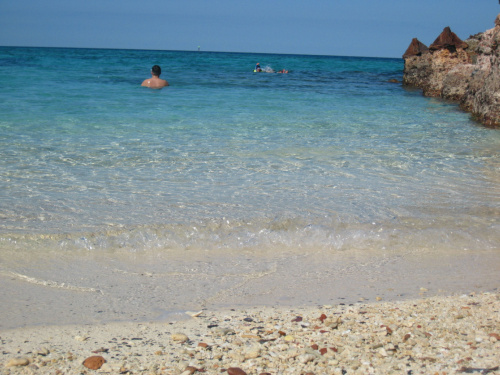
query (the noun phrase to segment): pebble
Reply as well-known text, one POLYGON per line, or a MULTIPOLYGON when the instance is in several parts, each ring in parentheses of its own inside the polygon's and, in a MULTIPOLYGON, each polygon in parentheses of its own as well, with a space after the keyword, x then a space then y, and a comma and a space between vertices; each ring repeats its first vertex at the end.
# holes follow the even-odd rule
POLYGON ((5 367, 10 367, 25 366, 29 365, 30 362, 29 359, 25 358, 12 358, 6 363, 5 367))
POLYGON ((387 357, 388 355, 385 349, 384 348, 380 348, 378 352, 382 357, 387 357))
POLYGON ((184 312, 188 315, 192 317, 199 317, 203 312, 203 310, 201 310, 199 311, 195 312, 189 311, 184 312))
POLYGON ((49 349, 45 348, 43 348, 39 350, 35 353, 38 355, 42 356, 46 356, 51 353, 50 352, 49 349))
POLYGON ((229 335, 234 334, 234 330, 230 328, 216 328, 218 329, 214 330, 214 334, 220 336, 225 336, 229 335))
POLYGON ((84 366, 88 368, 93 370, 97 370, 101 368, 102 366, 106 361, 102 356, 92 356, 85 359, 85 361, 83 363, 84 366))
POLYGON ((236 367, 232 367, 227 369, 227 374, 230 375, 247 375, 247 373, 240 368, 236 367))
MULTIPOLYGON (((81 327, 42 327, 2 332, 0 336, 0 362, 9 363, 14 352, 28 363, 10 366, 29 366, 20 370, 24 374, 82 374, 82 363, 88 353, 105 353, 111 364, 101 356, 99 373, 156 375, 161 374, 191 375, 199 373, 236 375, 247 374, 375 374, 453 374, 465 371, 499 373, 495 368, 500 365, 500 294, 483 293, 461 297, 429 297, 412 301, 384 302, 287 309, 269 308, 240 311, 212 312, 205 310, 199 318, 171 323, 167 326, 163 323, 126 323, 115 325, 85 326, 84 331, 92 338, 81 341, 73 340, 81 327), (462 319, 455 319, 460 311, 466 311, 462 319)), ((5 368, 0 375, 22 374, 5 368)))
POLYGON ((500 341, 500 335, 496 333, 491 333, 489 334, 490 340, 491 341, 493 342, 500 341))
POLYGON ((181 375, 191 375, 195 372, 199 370, 198 369, 192 366, 188 366, 182 373, 181 375))
POLYGON ((252 348, 245 353, 245 359, 254 359, 259 357, 260 355, 261 350, 259 346, 253 346, 252 348))
POLYGON ((305 364, 312 361, 316 358, 314 355, 310 354, 304 354, 300 356, 299 355, 298 359, 300 362, 305 364))
POLYGON ((171 335, 172 340, 175 341, 181 342, 185 342, 189 340, 188 336, 182 333, 175 333, 171 335))

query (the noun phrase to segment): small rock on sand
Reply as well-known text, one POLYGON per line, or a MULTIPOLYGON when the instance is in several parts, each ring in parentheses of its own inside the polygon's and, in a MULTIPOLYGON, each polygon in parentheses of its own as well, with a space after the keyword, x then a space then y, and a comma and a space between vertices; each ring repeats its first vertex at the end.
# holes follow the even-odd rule
POLYGON ((29 359, 25 358, 12 358, 6 363, 5 367, 6 367, 27 366, 30 362, 29 359))
POLYGON ((188 336, 182 333, 173 333, 171 337, 173 341, 185 342, 189 340, 188 336))
POLYGON ((234 367, 227 369, 227 374, 230 375, 247 375, 247 373, 240 368, 234 367))
POLYGON ((101 368, 102 366, 106 361, 102 356, 90 356, 92 357, 88 357, 83 363, 84 366, 88 368, 93 370, 97 370, 101 368))

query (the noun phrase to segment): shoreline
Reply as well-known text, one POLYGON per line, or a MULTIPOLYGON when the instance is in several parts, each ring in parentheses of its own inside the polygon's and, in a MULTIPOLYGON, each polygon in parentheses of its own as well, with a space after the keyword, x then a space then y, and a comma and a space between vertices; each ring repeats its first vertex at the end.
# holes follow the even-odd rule
POLYGON ((498 291, 485 293, 432 297, 399 301, 285 308, 273 307, 194 312, 197 317, 175 322, 161 322, 90 324, 63 326, 45 326, 5 330, 0 333, 0 352, 1 374, 72 374, 91 373, 82 363, 89 357, 102 357, 106 362, 101 364, 98 373, 197 374, 230 374, 376 374, 399 373, 411 374, 444 372, 449 373, 500 373, 500 295, 498 291))
POLYGON ((475 292, 495 291, 498 286, 499 254, 491 250, 480 252, 455 252, 448 254, 424 253, 346 254, 331 254, 322 251, 297 253, 289 252, 266 254, 226 254, 190 253, 189 257, 155 256, 150 259, 135 257, 127 258, 90 254, 86 257, 70 256, 55 258, 39 257, 27 263, 25 259, 11 259, 0 272, 0 299, 7 302, 0 309, 0 330, 46 325, 101 324, 117 322, 141 322, 179 319, 183 311, 246 309, 254 306, 277 307, 284 309, 331 304, 404 300, 434 296, 442 296, 475 292))

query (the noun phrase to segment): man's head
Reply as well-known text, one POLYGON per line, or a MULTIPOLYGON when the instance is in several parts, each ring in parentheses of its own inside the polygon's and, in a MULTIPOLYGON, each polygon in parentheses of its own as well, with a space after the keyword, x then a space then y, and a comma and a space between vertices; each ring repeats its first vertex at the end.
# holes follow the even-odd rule
POLYGON ((156 65, 155 64, 152 68, 152 75, 157 76, 159 77, 161 74, 161 70, 160 66, 156 65))

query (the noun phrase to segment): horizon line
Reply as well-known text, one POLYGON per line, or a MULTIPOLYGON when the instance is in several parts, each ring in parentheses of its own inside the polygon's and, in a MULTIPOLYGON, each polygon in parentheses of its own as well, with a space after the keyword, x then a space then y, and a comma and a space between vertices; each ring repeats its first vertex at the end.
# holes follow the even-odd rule
POLYGON ((398 59, 403 60, 403 57, 392 57, 372 56, 350 55, 334 55, 322 54, 300 53, 289 53, 267 52, 240 52, 234 51, 200 50, 199 51, 197 46, 196 49, 190 50, 166 49, 153 49, 131 48, 109 47, 79 47, 57 46, 45 46, 13 45, 0 45, 0 48, 42 48, 65 49, 78 49, 111 50, 150 51, 175 52, 211 53, 220 53, 243 54, 279 55, 302 56, 313 56, 336 57, 364 58, 387 59, 398 59))

